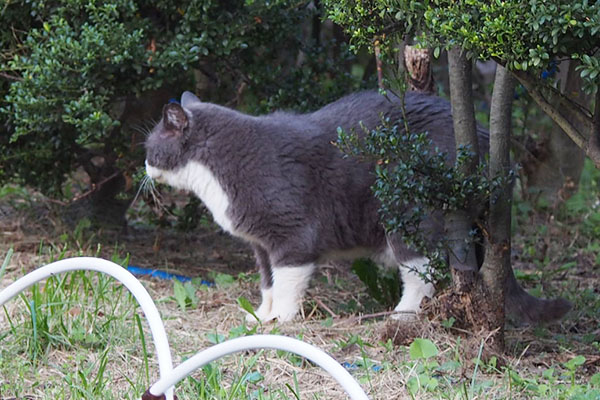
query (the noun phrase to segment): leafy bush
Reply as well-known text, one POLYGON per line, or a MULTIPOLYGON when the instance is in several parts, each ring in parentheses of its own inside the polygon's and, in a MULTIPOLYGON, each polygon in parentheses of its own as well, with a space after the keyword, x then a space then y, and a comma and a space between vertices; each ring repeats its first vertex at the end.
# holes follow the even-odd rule
MULTIPOLYGON (((0 185, 10 181, 16 181, 37 187, 47 194, 60 197, 67 195, 63 185, 65 178, 81 167, 88 176, 92 189, 99 190, 111 177, 131 176, 143 163, 141 125, 159 116, 160 108, 171 97, 178 97, 183 89, 192 90, 199 81, 208 81, 215 86, 203 100, 233 104, 249 111, 262 111, 278 108, 313 109, 359 86, 358 80, 346 71, 346 62, 351 55, 343 49, 334 52, 332 40, 319 45, 302 29, 319 12, 309 7, 309 3, 286 0, 266 1, 242 1, 188 0, 174 4, 168 1, 150 2, 142 0, 62 0, 34 1, 23 0, 6 3, 0 14, 0 23, 7 28, 0 35, 1 46, 6 50, 0 57, 0 69, 5 77, 0 88, 4 101, 0 108, 4 132, 0 137, 0 185)), ((119 187, 106 195, 113 198, 126 187, 124 178, 119 187)))
MULTIPOLYGON (((462 171, 462 166, 471 159, 472 152, 465 148, 459 149, 455 165, 448 164, 450 157, 435 147, 426 132, 413 133, 400 121, 393 122, 385 118, 377 129, 365 130, 364 140, 358 134, 345 132, 340 129, 338 133, 338 146, 347 154, 376 162, 375 172, 376 179, 372 189, 381 203, 380 212, 387 232, 398 232, 406 244, 429 257, 437 279, 443 278, 446 264, 445 254, 448 243, 437 235, 431 235, 429 227, 444 214, 457 210, 480 210, 495 190, 506 183, 506 179, 497 178, 489 179, 484 172, 484 165, 480 164, 478 174, 467 176, 462 171)), ((471 239, 476 241, 478 232, 474 229, 471 233, 471 239)))
POLYGON ((572 1, 561 0, 552 2, 540 0, 498 1, 470 0, 457 2, 450 0, 436 0, 425 2, 410 0, 378 2, 357 2, 349 0, 326 0, 330 18, 344 27, 355 44, 372 46, 377 41, 383 51, 395 51, 396 39, 417 40, 422 44, 435 49, 434 54, 438 55, 441 48, 458 45, 467 51, 475 58, 494 59, 511 69, 520 70, 534 69, 540 76, 544 70, 550 70, 557 60, 572 59, 581 61, 581 76, 585 82, 585 90, 589 92, 597 90, 600 78, 600 57, 597 51, 600 46, 598 35, 600 31, 600 3, 586 0, 572 1))

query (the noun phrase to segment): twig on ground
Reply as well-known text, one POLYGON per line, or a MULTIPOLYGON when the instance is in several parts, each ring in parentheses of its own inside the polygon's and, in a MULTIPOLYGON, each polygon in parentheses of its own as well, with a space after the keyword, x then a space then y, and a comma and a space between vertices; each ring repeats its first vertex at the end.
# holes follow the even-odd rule
POLYGON ((322 308, 328 312, 330 314, 332 318, 339 318, 339 316, 333 311, 317 297, 314 298, 314 299, 318 306, 322 308))

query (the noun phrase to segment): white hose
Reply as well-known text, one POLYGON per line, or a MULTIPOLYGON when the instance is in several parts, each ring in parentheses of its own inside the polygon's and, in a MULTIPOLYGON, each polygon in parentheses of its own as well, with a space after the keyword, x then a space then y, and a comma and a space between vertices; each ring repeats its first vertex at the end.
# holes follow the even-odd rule
POLYGON ((166 333, 159 313, 152 299, 141 283, 129 272, 117 264, 106 260, 90 257, 78 257, 58 261, 39 268, 19 279, 0 292, 0 307, 30 286, 51 276, 64 272, 79 270, 89 270, 108 274, 123 283, 130 291, 139 303, 147 319, 155 345, 161 378, 149 390, 150 394, 157 396, 164 393, 167 400, 173 400, 174 385, 192 372, 210 362, 229 354, 242 351, 261 348, 282 350, 297 354, 306 358, 323 368, 340 384, 349 395, 352 400, 369 400, 360 386, 344 368, 334 359, 318 348, 296 339, 275 335, 257 335, 233 339, 213 346, 197 354, 173 369, 171 354, 166 333))
MULTIPOLYGON (((129 272, 118 264, 102 259, 90 257, 77 257, 57 261, 39 268, 19 279, 0 292, 0 306, 30 286, 51 276, 64 272, 78 270, 91 270, 107 274, 122 282, 138 301, 147 319, 154 342, 159 366, 160 376, 169 376, 173 369, 172 358, 166 332, 159 313, 151 297, 141 283, 129 272)), ((173 400, 173 385, 164 388, 161 393, 165 394, 167 400, 173 400)))
POLYGON ((172 387, 195 370, 223 356, 237 352, 259 348, 282 350, 297 354, 306 358, 326 370, 341 385, 352 400, 369 400, 362 388, 350 374, 335 359, 316 347, 302 341, 288 337, 276 335, 254 335, 229 340, 211 347, 198 353, 178 366, 167 374, 161 374, 161 379, 149 388, 152 394, 163 393, 167 388, 172 387))

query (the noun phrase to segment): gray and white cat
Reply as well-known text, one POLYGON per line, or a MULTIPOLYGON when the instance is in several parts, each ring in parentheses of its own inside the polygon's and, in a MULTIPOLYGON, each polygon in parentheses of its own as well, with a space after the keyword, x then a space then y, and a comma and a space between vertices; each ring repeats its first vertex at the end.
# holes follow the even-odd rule
MULTIPOLYGON (((333 259, 369 257, 386 267, 399 267, 403 284, 402 298, 395 310, 404 313, 417 313, 424 297, 434 295, 434 286, 421 278, 428 260, 403 244, 399 238, 385 233, 378 214, 379 203, 370 190, 375 178, 371 164, 344 157, 334 145, 338 127, 362 133, 360 123, 370 129, 380 125, 382 115, 395 122, 402 117, 398 98, 367 91, 347 96, 312 113, 298 114, 279 112, 263 116, 250 116, 218 105, 202 102, 188 91, 183 94, 181 104, 173 103, 164 106, 162 118, 146 141, 146 170, 149 177, 177 188, 192 191, 202 200, 222 229, 248 242, 253 248, 261 276, 262 303, 255 313, 262 320, 289 321, 296 316, 311 276, 318 265, 333 259)), ((427 131, 434 145, 451 156, 456 151, 449 103, 437 97, 410 92, 405 97, 407 121, 413 132, 427 131)), ((507 282, 507 307, 528 323, 559 318, 569 309, 568 304, 559 300, 540 300, 528 295, 512 277, 507 282)), ((481 153, 487 152, 488 136, 484 129, 479 129, 481 153)), ((431 234, 443 234, 443 227, 431 223, 431 234)))

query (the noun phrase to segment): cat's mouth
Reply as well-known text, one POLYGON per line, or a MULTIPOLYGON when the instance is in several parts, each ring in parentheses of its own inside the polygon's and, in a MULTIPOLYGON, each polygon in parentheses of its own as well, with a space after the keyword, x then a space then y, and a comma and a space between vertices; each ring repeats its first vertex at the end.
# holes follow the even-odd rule
POLYGON ((160 182, 164 182, 163 174, 162 173, 160 169, 153 167, 149 164, 147 160, 145 162, 145 167, 147 176, 153 180, 160 182))

